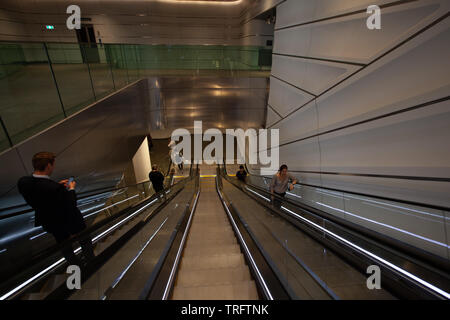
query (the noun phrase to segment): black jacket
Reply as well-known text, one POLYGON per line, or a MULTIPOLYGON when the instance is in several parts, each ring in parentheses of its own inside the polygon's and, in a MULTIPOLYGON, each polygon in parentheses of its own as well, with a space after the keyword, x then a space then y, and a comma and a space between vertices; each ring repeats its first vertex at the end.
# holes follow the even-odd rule
POLYGON ((25 200, 35 211, 35 226, 42 226, 45 231, 52 233, 65 231, 71 234, 75 234, 86 228, 84 220, 81 213, 77 207, 77 199, 75 191, 69 191, 61 184, 46 178, 36 178, 32 176, 26 176, 19 179, 18 184, 18 188, 25 200))
POLYGON ((236 176, 238 179, 239 180, 243 182, 246 182, 247 172, 244 170, 242 173, 242 175, 240 171, 241 170, 237 171, 236 176))
POLYGON ((161 172, 157 171, 151 171, 149 174, 149 178, 152 183, 154 188, 156 192, 158 192, 164 189, 164 176, 161 172))

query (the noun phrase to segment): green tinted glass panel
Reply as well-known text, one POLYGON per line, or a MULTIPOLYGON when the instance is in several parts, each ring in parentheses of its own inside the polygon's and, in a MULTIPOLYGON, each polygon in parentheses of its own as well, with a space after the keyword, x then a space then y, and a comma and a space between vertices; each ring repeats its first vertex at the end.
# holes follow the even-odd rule
POLYGON ((79 45, 70 43, 60 44, 49 43, 47 44, 49 55, 63 105, 67 115, 73 114, 94 101, 94 92, 92 87, 88 68, 87 64, 83 62, 83 55, 79 45))
POLYGON ((60 120, 64 118, 64 116, 58 94, 51 71, 44 45, 41 43, 28 43, 6 44, 2 43, 0 46, 2 69, 2 76, 0 79, 0 115, 13 142, 15 144, 40 131, 60 120))
POLYGON ((0 130, 0 149, 9 147, 8 134, 15 144, 44 129, 67 116, 82 109, 97 100, 143 77, 163 75, 189 76, 196 75, 229 75, 238 76, 245 73, 270 70, 271 58, 271 50, 265 47, 247 46, 185 45, 84 44, 72 43, 12 43, 2 42, 0 46, 0 114, 7 131, 0 130))

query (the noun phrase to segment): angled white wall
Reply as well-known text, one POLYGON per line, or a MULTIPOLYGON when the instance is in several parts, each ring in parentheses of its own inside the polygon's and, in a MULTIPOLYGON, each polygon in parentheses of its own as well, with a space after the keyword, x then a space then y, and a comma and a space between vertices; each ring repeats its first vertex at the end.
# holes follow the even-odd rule
POLYGON ((268 112, 267 127, 280 129, 280 161, 284 163, 305 183, 328 190, 308 197, 317 197, 311 203, 320 208, 443 257, 449 257, 450 181, 450 100, 450 19, 448 15, 450 4, 447 0, 422 0, 405 3, 394 1, 330 1, 288 0, 278 5, 274 44, 273 63, 268 112), (402 207, 377 204, 362 206, 344 195, 345 191, 386 199, 402 200, 402 207), (381 6, 382 30, 369 30, 366 26, 367 6, 372 4, 381 6), (330 188, 340 193, 338 203, 330 194, 330 188), (425 205, 408 206, 405 202, 425 205))
POLYGON ((149 149, 148 141, 147 137, 146 137, 133 157, 132 160, 136 181, 135 183, 137 184, 145 182, 149 180, 149 174, 151 170, 151 159, 149 149))

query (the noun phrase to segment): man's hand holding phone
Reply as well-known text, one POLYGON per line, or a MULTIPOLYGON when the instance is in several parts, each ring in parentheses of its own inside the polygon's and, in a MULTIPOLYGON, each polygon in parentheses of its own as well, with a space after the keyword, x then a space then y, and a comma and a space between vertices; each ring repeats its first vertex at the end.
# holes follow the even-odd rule
POLYGON ((64 184, 67 189, 70 190, 74 190, 76 186, 76 182, 75 182, 73 177, 68 178, 70 179, 65 179, 60 181, 59 183, 64 184))

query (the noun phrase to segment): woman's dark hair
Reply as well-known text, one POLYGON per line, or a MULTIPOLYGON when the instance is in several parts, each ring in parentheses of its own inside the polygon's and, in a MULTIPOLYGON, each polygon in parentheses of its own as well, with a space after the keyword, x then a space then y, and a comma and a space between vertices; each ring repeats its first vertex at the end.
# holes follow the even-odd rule
POLYGON ((279 172, 280 172, 285 169, 287 170, 288 169, 287 165, 284 164, 280 166, 279 172))
POLYGON ((239 168, 241 169, 244 169, 244 166, 242 165, 241 164, 239 168))

